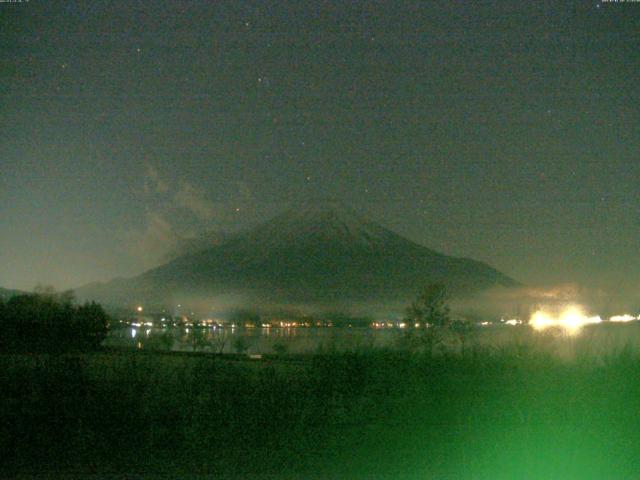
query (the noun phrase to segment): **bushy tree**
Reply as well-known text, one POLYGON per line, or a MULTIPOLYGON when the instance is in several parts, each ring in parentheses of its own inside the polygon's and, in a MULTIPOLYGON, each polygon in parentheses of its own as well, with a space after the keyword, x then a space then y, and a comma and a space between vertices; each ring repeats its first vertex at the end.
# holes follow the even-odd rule
POLYGON ((426 286, 419 294, 414 302, 408 307, 405 320, 411 327, 418 322, 421 326, 426 324, 436 327, 448 327, 451 321, 449 308, 447 304, 447 295, 445 286, 443 284, 435 283, 426 286))
POLYGON ((0 351, 37 352, 56 352, 93 350, 99 347, 107 334, 108 317, 100 305, 92 302, 81 306, 73 305, 73 296, 71 292, 57 294, 51 289, 38 289, 39 293, 16 295, 0 308, 0 351))
POLYGON ((407 327, 405 334, 399 338, 399 343, 402 348, 406 348, 412 351, 420 351, 431 355, 435 346, 442 342, 443 330, 451 324, 450 311, 446 302, 447 298, 445 285, 434 283, 425 287, 407 309, 404 321, 407 327))
POLYGON ((234 339, 233 343, 233 347, 236 353, 239 354, 243 354, 247 352, 251 345, 250 344, 246 337, 240 335, 234 339))
POLYGON ((107 333, 107 328, 109 319, 101 305, 91 302, 74 308, 75 312, 73 319, 76 340, 79 348, 93 350, 97 349, 105 338, 107 333))

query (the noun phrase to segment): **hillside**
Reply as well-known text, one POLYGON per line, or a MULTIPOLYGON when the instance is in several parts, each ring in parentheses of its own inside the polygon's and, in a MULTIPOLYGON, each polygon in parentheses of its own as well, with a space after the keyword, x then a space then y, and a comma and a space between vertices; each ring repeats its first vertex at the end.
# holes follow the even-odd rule
POLYGON ((454 295, 464 295, 495 286, 514 286, 517 282, 486 264, 470 259, 447 256, 415 243, 375 223, 362 218, 352 211, 330 203, 302 207, 288 211, 253 229, 234 235, 219 245, 182 256, 133 278, 116 280, 103 284, 93 284, 77 290, 79 298, 96 300, 111 304, 149 303, 167 305, 186 300, 225 298, 227 302, 240 301, 245 303, 339 305, 357 302, 405 301, 413 297, 420 286, 430 282, 444 282, 454 295))

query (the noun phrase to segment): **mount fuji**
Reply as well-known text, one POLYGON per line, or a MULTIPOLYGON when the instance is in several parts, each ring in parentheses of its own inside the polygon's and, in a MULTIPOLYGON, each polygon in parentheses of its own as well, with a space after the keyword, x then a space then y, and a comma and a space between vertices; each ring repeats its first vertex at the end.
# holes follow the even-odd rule
POLYGON ((95 300, 111 305, 153 304, 166 306, 195 299, 233 298, 241 299, 243 305, 345 305, 351 302, 404 302, 414 297, 417 291, 427 283, 440 282, 447 286, 452 295, 465 295, 496 286, 509 287, 519 285, 514 280, 482 262, 444 255, 407 239, 333 202, 321 202, 292 209, 252 229, 232 235, 218 245, 184 255, 135 277, 88 285, 75 291, 79 298, 95 300))

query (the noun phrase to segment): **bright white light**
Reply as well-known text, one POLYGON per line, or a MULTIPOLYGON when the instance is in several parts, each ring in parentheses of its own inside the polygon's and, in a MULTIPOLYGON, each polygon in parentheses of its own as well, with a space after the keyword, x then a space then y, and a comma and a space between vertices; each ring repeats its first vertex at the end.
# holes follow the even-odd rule
POLYGON ((143 307, 141 306, 139 306, 135 309, 139 312, 142 312, 143 311, 143 307))
POLYGON ((517 319, 511 319, 504 321, 505 320, 501 320, 506 324, 512 326, 522 324, 522 321, 517 319))
POLYGON ((562 327, 566 329, 569 334, 576 334, 585 325, 589 324, 602 323, 600 316, 588 317, 585 315, 580 307, 572 306, 564 310, 560 316, 559 322, 562 327))
POLYGON ((132 328, 131 331, 131 337, 132 339, 136 337, 137 333, 136 329, 134 328, 132 328))
POLYGON ((554 326, 555 321, 550 315, 545 312, 540 310, 534 313, 529 321, 529 325, 531 325, 534 329, 539 330, 543 330, 550 327, 554 326))
POLYGON ((631 315, 627 314, 622 314, 624 315, 617 315, 610 317, 609 321, 614 322, 627 322, 635 320, 640 319, 640 317, 637 318, 631 315))
POLYGON ((529 325, 535 329, 540 331, 553 327, 558 327, 563 329, 567 334, 574 335, 579 333, 583 326, 590 324, 595 324, 603 322, 600 316, 587 316, 581 306, 575 305, 571 305, 564 308, 559 315, 555 315, 544 310, 538 310, 532 315, 529 321, 529 325))

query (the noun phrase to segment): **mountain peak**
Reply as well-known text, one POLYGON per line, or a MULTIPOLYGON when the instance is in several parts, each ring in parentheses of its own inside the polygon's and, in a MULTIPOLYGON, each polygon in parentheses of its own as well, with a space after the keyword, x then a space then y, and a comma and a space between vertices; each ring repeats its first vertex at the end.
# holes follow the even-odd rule
POLYGON ((470 292, 498 285, 515 285, 513 280, 485 264, 467 259, 450 257, 413 242, 365 218, 339 202, 322 200, 302 203, 257 227, 232 236, 222 243, 197 253, 185 255, 134 278, 82 291, 81 298, 98 299, 109 297, 118 301, 137 295, 141 298, 154 298, 161 302, 170 296, 210 298, 214 295, 235 295, 258 302, 318 302, 322 304, 380 299, 404 303, 413 297, 417 287, 435 281, 444 283, 455 292, 470 292))
POLYGON ((275 218, 286 218, 291 221, 296 220, 304 220, 313 221, 324 220, 339 221, 364 222, 364 220, 352 209, 340 202, 335 200, 325 200, 313 201, 309 200, 293 206, 275 218))
POLYGON ((251 236, 256 243, 268 244, 269 248, 295 243, 299 244, 311 241, 323 241, 372 247, 376 244, 384 241, 394 234, 377 224, 363 218, 354 210, 335 200, 306 201, 291 208, 253 231, 251 236))
POLYGON ((339 216, 342 215, 356 215, 355 211, 339 200, 326 198, 321 198, 317 199, 308 199, 288 206, 290 207, 282 214, 287 215, 294 215, 311 217, 315 217, 329 215, 339 216))

